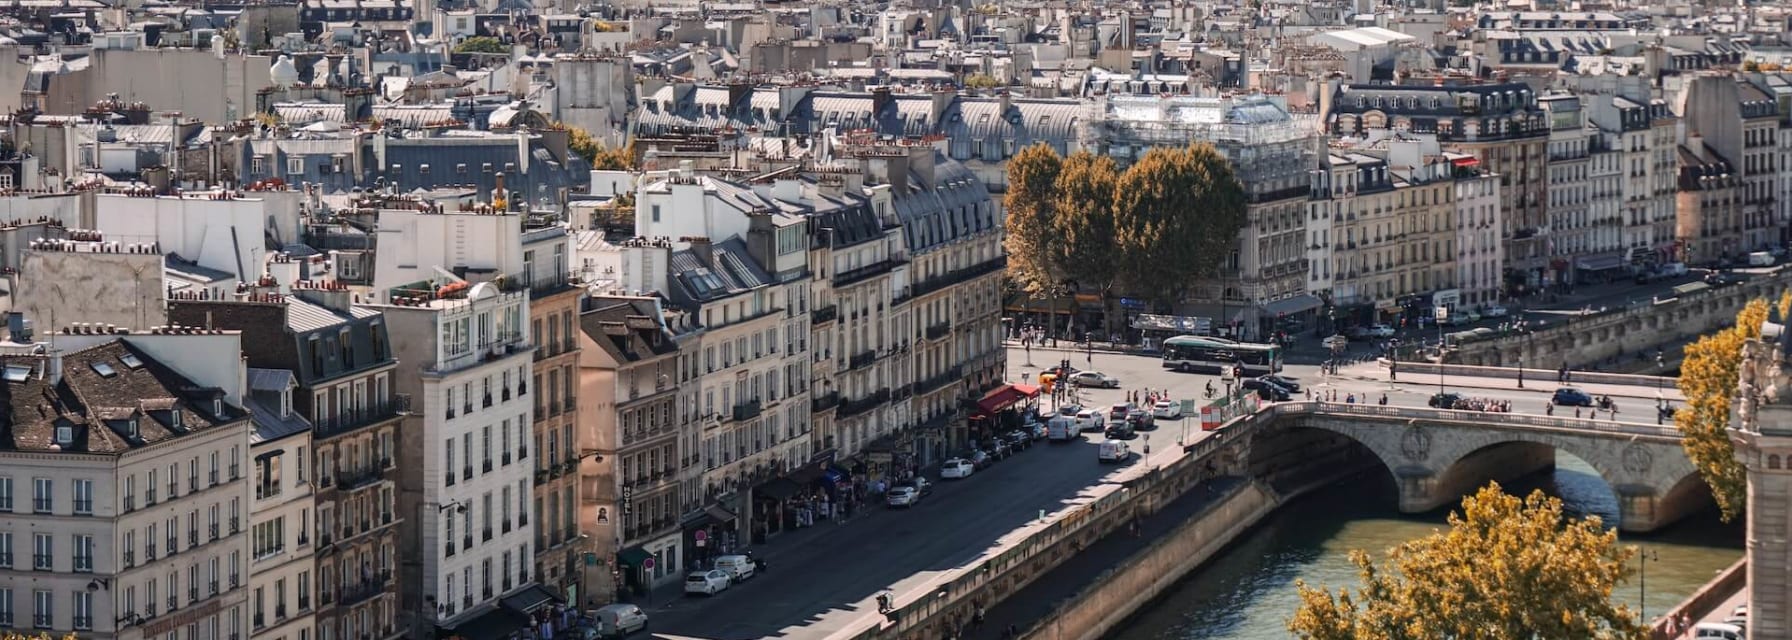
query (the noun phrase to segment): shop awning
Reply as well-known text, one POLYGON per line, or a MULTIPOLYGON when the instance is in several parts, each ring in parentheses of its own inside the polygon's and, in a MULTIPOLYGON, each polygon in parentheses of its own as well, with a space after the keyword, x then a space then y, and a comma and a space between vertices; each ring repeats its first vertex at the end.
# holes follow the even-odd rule
POLYGON ((977 402, 977 408, 983 415, 992 415, 1012 407, 1023 400, 1037 396, 1039 389, 1034 385, 1026 385, 1006 384, 990 392, 977 402))
POLYGON ((726 523, 734 521, 736 516, 733 512, 719 505, 713 504, 705 506, 704 510, 707 515, 718 523, 726 523))
POLYGON ((1318 297, 1311 294, 1300 294, 1289 298, 1273 301, 1262 305, 1263 311, 1267 314, 1275 315, 1299 313, 1320 307, 1324 303, 1318 297))
POLYGON ((793 497, 801 491, 801 487, 797 482, 781 477, 762 484, 755 488, 754 493, 756 498, 779 500, 783 500, 793 497))
POLYGON ((1622 256, 1605 256, 1601 257, 1581 258, 1577 260, 1577 268, 1584 271, 1602 271, 1617 268, 1624 265, 1622 256))
POLYGON ((532 614, 548 606, 561 601, 560 597, 541 585, 536 584, 505 597, 500 601, 503 607, 526 614, 532 614))
POLYGON ((640 567, 645 560, 652 556, 639 546, 627 548, 618 553, 618 559, 620 563, 632 567, 640 567))
POLYGON ((850 479, 850 473, 845 470, 838 467, 829 465, 825 470, 823 474, 823 480, 830 483, 838 483, 850 479))

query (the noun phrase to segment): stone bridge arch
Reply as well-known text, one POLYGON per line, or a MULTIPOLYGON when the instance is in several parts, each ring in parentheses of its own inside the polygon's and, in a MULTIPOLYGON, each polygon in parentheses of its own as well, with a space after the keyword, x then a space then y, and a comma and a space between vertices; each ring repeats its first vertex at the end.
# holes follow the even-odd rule
POLYGON ((1346 436, 1373 452, 1393 475, 1400 494, 1400 509, 1407 513, 1426 512, 1456 503, 1462 496, 1492 480, 1506 482, 1553 466, 1557 449, 1574 455, 1591 466, 1612 489, 1619 505, 1619 529, 1629 532, 1652 531, 1706 506, 1712 497, 1674 437, 1621 434, 1607 431, 1447 419, 1450 413, 1430 411, 1427 418, 1332 414, 1320 411, 1292 418, 1286 426, 1318 429, 1346 436))

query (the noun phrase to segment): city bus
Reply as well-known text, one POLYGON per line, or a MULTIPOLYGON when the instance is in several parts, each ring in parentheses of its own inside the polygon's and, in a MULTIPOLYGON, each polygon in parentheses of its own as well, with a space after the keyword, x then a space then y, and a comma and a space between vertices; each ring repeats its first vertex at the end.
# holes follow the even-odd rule
POLYGON ((1169 369, 1186 372, 1201 370, 1217 371, 1226 366, 1239 365, 1246 375, 1255 376, 1280 372, 1283 366, 1281 347, 1273 344, 1245 343, 1220 338, 1192 336, 1180 336, 1165 340, 1162 345, 1163 366, 1169 369))

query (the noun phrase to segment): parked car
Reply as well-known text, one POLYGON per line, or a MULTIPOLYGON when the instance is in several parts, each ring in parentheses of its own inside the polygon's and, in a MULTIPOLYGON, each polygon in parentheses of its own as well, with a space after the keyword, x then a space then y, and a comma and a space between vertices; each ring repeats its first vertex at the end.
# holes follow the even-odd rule
POLYGON ((1255 392, 1261 399, 1278 402, 1289 401, 1292 397, 1289 391, 1277 384, 1260 379, 1245 379, 1242 384, 1243 388, 1255 392))
POLYGON ((999 437, 1005 442, 1011 453, 1020 451, 1026 449, 1030 444, 1030 439, 1026 433, 1015 429, 999 437))
POLYGON ((752 558, 745 555, 725 555, 716 557, 712 568, 723 570, 729 574, 730 584, 742 583, 752 578, 756 572, 756 565, 752 558))
POLYGON ((1074 418, 1062 416, 1057 416, 1046 424, 1047 440, 1052 443, 1066 442, 1076 439, 1080 436, 1080 426, 1074 418))
POLYGON ((897 507, 904 508, 912 506, 920 500, 921 493, 911 486, 897 486, 888 490, 886 494, 886 505, 890 507, 897 507))
POLYGON ((647 630, 649 625, 648 615, 636 605, 624 603, 605 605, 591 612, 591 616, 595 622, 594 629, 598 638, 621 638, 633 633, 647 630))
POLYGON ((1119 389, 1121 383, 1119 379, 1107 374, 1095 371, 1082 371, 1070 377, 1070 381, 1082 387, 1095 388, 1108 388, 1119 389))
POLYGON ((933 484, 922 477, 918 475, 908 480, 903 482, 901 486, 908 486, 914 488, 923 496, 930 495, 933 490, 933 484))
POLYGON ((1057 410, 1058 415, 1065 416, 1074 417, 1081 413, 1083 409, 1080 405, 1072 403, 1072 404, 1061 405, 1057 410))
POLYGON ((1485 310, 1484 315, 1489 318, 1502 318, 1509 315, 1509 310, 1499 305, 1490 305, 1485 310))
POLYGON ((941 479, 962 479, 971 476, 974 472, 976 467, 972 462, 961 458, 951 458, 942 463, 940 474, 941 479))
POLYGON ((1396 332, 1394 328, 1385 324, 1374 324, 1367 328, 1366 332, 1369 337, 1376 338, 1390 338, 1395 336, 1396 332))
POLYGON ((1115 462, 1122 462, 1130 458, 1131 452, 1128 443, 1122 440, 1106 440, 1098 447, 1098 462, 1104 463, 1115 462))
POLYGON ((1564 387, 1556 390, 1552 396, 1551 402, 1556 405, 1561 406, 1592 407, 1595 403, 1594 398, 1585 392, 1571 387, 1564 387))
POLYGON ((683 590, 687 594, 700 594, 712 596, 730 587, 729 573, 718 568, 705 571, 698 571, 688 574, 683 590))
POLYGON ((975 468, 979 470, 989 467, 995 460, 989 454, 984 451, 979 450, 972 452, 966 457, 975 468))
POLYGON ((999 437, 992 437, 986 442, 981 443, 982 450, 988 454, 993 460, 1000 460, 1009 456, 1013 452, 1008 444, 999 437))
POLYGON ((1432 395, 1428 400, 1428 406, 1436 408, 1448 409, 1452 409, 1465 398, 1462 394, 1450 392, 1440 392, 1432 395))
POLYGON ((1692 637, 1696 640, 1745 640, 1746 636, 1744 629, 1737 625, 1732 624, 1709 622, 1702 622, 1694 625, 1692 637))
POLYGON ((1293 380, 1277 374, 1268 374, 1258 377, 1261 379, 1275 384, 1282 387, 1292 393, 1297 393, 1301 391, 1301 386, 1293 380))
POLYGON ((1036 441, 1047 439, 1049 435, 1048 427, 1046 422, 1036 421, 1023 425, 1023 430, 1027 431, 1031 439, 1036 441))
POLYGON ((1143 409, 1134 409, 1127 417, 1126 422, 1133 426, 1137 430, 1149 431, 1156 429, 1155 419, 1152 413, 1143 409))
POLYGON ((1128 440, 1134 438, 1136 434, 1134 427, 1130 422, 1123 420, 1111 424, 1105 431, 1105 436, 1111 440, 1128 440))
POLYGON ((1162 419, 1179 419, 1181 416, 1181 407, 1180 403, 1167 400, 1160 400, 1153 406, 1153 414, 1155 418, 1162 419))

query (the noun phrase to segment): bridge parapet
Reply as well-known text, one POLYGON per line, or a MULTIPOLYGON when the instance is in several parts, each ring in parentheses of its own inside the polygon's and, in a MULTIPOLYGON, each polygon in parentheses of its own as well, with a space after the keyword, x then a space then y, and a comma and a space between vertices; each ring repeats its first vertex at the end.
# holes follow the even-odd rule
POLYGON ((1455 503, 1460 497, 1489 480, 1507 480, 1553 466, 1555 451, 1565 451, 1585 461, 1611 486, 1619 502, 1621 530, 1648 532, 1690 513, 1709 501, 1709 494, 1684 453, 1677 430, 1659 425, 1532 415, 1313 402, 1277 403, 1225 426, 1220 437, 1267 436, 1278 429, 1301 428, 1319 429, 1347 436, 1373 452, 1389 470, 1400 489, 1403 512, 1425 512, 1455 503))

